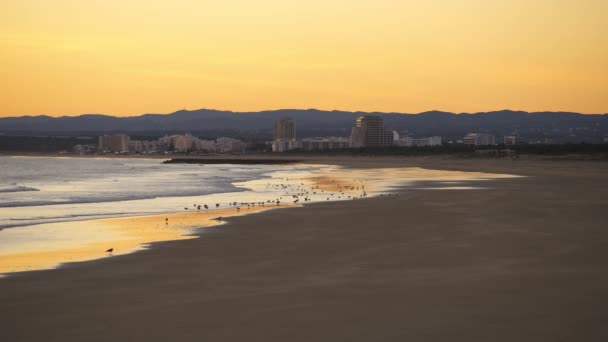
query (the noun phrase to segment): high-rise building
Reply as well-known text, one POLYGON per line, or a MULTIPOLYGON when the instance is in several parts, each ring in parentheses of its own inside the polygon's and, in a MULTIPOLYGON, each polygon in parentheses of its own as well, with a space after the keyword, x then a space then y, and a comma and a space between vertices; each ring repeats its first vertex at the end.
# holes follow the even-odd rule
POLYGON ((393 144, 393 132, 385 128, 382 117, 366 115, 360 117, 356 120, 355 127, 353 127, 351 134, 351 145, 356 148, 363 147, 386 147, 393 144))
POLYGON ((274 140, 289 141, 295 141, 296 139, 295 122, 292 118, 288 117, 281 117, 275 121, 274 128, 274 140))
POLYGON ((112 135, 104 135, 98 137, 98 150, 104 152, 113 152, 124 153, 129 152, 129 136, 124 134, 116 134, 112 135))
POLYGON ((275 152, 282 152, 299 148, 296 138, 295 122, 292 118, 288 117, 281 117, 275 121, 274 126, 274 139, 272 143, 272 150, 275 152))

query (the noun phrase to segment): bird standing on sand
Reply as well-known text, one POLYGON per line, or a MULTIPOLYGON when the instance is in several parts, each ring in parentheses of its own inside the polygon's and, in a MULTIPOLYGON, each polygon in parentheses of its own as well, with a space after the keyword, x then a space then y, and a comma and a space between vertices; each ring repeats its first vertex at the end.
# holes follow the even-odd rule
POLYGON ((111 249, 106 250, 106 253, 109 253, 111 255, 113 251, 113 248, 109 248, 111 249))

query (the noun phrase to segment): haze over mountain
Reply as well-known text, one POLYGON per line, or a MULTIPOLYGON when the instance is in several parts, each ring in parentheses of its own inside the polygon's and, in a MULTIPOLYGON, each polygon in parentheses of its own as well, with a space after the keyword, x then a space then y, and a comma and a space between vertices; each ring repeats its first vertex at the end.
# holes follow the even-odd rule
POLYGON ((184 133, 201 134, 209 136, 226 134, 233 135, 237 132, 247 132, 271 136, 274 119, 283 116, 290 116, 296 120, 298 138, 333 135, 340 136, 348 136, 356 118, 361 115, 370 114, 382 116, 387 127, 398 132, 419 136, 438 135, 446 137, 459 137, 471 132, 488 132, 498 136, 516 133, 525 138, 532 139, 550 138, 557 142, 602 142, 608 134, 608 114, 591 115, 567 112, 528 112, 507 110, 469 114, 465 113, 459 114, 437 111, 431 111, 413 115, 394 113, 370 113, 358 112, 284 109, 258 112, 238 112, 201 109, 192 111, 182 110, 169 114, 148 114, 131 117, 118 117, 95 114, 59 117, 41 116, 31 116, 0 118, 0 134, 61 134, 70 135, 118 132, 143 135, 147 134, 184 133))

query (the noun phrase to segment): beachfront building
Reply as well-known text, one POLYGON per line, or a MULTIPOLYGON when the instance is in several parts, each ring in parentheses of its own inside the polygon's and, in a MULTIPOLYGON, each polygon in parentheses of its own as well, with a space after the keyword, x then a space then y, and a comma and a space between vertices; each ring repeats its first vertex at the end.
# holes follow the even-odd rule
POLYGON ((356 120, 355 127, 352 128, 351 135, 351 146, 355 148, 370 147, 374 148, 391 146, 393 143, 393 132, 384 128, 383 119, 378 116, 365 115, 360 117, 356 120))
POLYGON ((103 135, 98 137, 98 151, 102 152, 121 153, 125 153, 129 152, 129 136, 125 134, 115 134, 111 135, 103 135))
POLYGON ((469 133, 463 138, 463 142, 465 145, 480 146, 496 145, 496 140, 494 135, 487 134, 483 133, 469 133))
POLYGON ((273 152, 282 152, 299 148, 299 144, 296 140, 296 135, 295 122, 292 118, 288 117, 281 117, 275 121, 274 126, 274 139, 272 143, 272 148, 273 152))
POLYGON ((292 118, 288 117, 281 117, 275 121, 274 126, 274 140, 282 140, 289 141, 296 140, 295 122, 292 118))
POLYGON ((208 140, 200 139, 189 134, 185 134, 183 135, 179 135, 165 136, 159 139, 159 144, 167 147, 167 148, 180 153, 198 152, 215 153, 226 153, 243 152, 245 145, 241 140, 225 137, 218 138, 215 140, 208 140))
POLYGON ((428 146, 441 146, 442 144, 442 137, 440 136, 430 136, 432 137, 428 137, 418 138, 414 139, 414 145, 417 146, 423 147, 428 146))
POLYGON ((394 145, 399 146, 405 147, 409 147, 414 146, 414 138, 410 136, 401 136, 397 139, 394 139, 394 145))
POLYGON ((341 137, 328 137, 324 138, 309 138, 303 139, 300 143, 300 148, 305 151, 318 151, 333 150, 346 149, 350 148, 350 139, 341 137))
POLYGON ((200 151, 210 153, 216 152, 216 145, 215 141, 211 140, 206 140, 198 138, 194 140, 194 150, 196 151, 200 151))
POLYGON ((204 142, 200 139, 190 134, 186 134, 182 135, 174 135, 161 137, 158 141, 159 144, 169 150, 176 152, 182 153, 186 153, 194 151, 203 150, 204 142))
POLYGON ((129 151, 133 153, 156 153, 160 151, 161 151, 159 142, 158 141, 138 140, 130 140, 129 143, 129 151))
POLYGON ((215 150, 220 153, 230 153, 243 152, 244 148, 244 143, 240 140, 235 139, 226 137, 222 137, 217 139, 216 138, 215 150))
POLYGON ((403 136, 394 141, 394 145, 398 146, 407 147, 411 147, 416 146, 420 147, 429 146, 442 146, 442 136, 436 136, 416 138, 409 136, 403 136))
POLYGON ((173 150, 177 152, 179 152, 186 153, 195 150, 195 141, 197 138, 189 134, 184 134, 186 135, 181 135, 173 136, 172 142, 173 150))
POLYGON ((274 140, 272 143, 272 151, 275 152, 283 152, 300 148, 300 144, 298 141, 294 140, 274 140))

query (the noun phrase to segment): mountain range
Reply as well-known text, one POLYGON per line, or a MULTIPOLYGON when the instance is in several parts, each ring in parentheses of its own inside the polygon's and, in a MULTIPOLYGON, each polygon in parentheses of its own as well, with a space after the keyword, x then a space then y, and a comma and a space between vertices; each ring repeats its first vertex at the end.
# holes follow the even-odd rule
POLYGON ((327 111, 312 109, 303 110, 288 109, 254 112, 238 112, 200 109, 191 111, 183 110, 168 114, 148 114, 130 117, 116 117, 107 115, 91 114, 76 116, 51 117, 44 115, 0 118, 0 134, 9 135, 24 135, 28 134, 41 135, 81 135, 117 132, 139 135, 151 135, 181 133, 189 133, 211 137, 224 135, 237 136, 244 134, 256 134, 269 137, 272 135, 273 123, 278 117, 287 116, 292 117, 296 122, 298 137, 335 136, 348 136, 356 118, 362 115, 377 115, 383 117, 386 127, 399 133, 420 136, 438 135, 448 138, 457 138, 471 132, 485 132, 499 136, 517 134, 531 141, 537 139, 550 139, 556 142, 586 142, 593 143, 604 142, 608 134, 608 114, 583 114, 568 112, 528 112, 507 110, 469 114, 432 111, 415 114, 367 112, 327 111))

